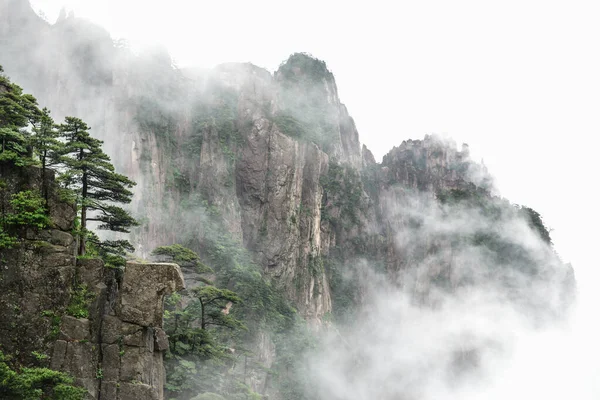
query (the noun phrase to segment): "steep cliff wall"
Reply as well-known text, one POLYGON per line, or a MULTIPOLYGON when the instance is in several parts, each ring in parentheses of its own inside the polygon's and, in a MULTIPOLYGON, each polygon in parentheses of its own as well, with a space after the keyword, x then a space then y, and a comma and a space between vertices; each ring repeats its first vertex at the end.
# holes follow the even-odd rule
POLYGON ((28 190, 40 192, 43 178, 49 186, 49 215, 52 223, 48 229, 40 230, 29 228, 19 232, 20 240, 13 248, 0 250, 2 266, 0 270, 0 345, 5 352, 15 355, 18 363, 27 365, 35 360, 34 351, 48 355, 57 332, 57 317, 63 314, 70 301, 70 294, 67 289, 71 287, 76 273, 74 240, 71 231, 74 227, 75 211, 73 206, 62 201, 56 187, 53 183, 53 173, 42 177, 40 168, 17 169, 3 165, 0 169, 0 179, 2 183, 2 213, 11 212, 9 200, 13 194, 28 190))
POLYGON ((8 73, 37 96, 41 104, 50 105, 56 119, 66 115, 80 115, 91 125, 94 135, 106 141, 108 151, 117 165, 139 184, 132 209, 143 225, 135 235, 134 243, 141 256, 146 257, 155 246, 181 241, 201 250, 203 238, 212 234, 205 231, 200 216, 209 208, 218 210, 228 233, 241 242, 256 255, 256 260, 293 301, 306 317, 317 322, 331 309, 326 276, 322 270, 311 268, 309 264, 327 250, 328 233, 321 234, 320 220, 321 200, 320 179, 326 174, 329 158, 360 168, 362 159, 357 130, 345 107, 340 103, 335 82, 324 63, 303 55, 295 55, 274 75, 249 64, 225 64, 212 71, 199 73, 188 71, 182 74, 172 69, 168 55, 160 51, 134 58, 126 50, 113 47, 107 33, 96 27, 85 28, 85 22, 68 18, 52 25, 43 22, 18 0, 4 1, 14 14, 5 13, 4 36, 12 38, 2 50, 3 54, 20 50, 25 41, 35 38, 36 48, 21 57, 2 60, 8 73), (91 68, 80 68, 78 63, 89 63, 91 68), (46 46, 54 48, 52 52, 44 51, 46 46), (37 70, 42 64, 50 67, 37 70))
POLYGON ((47 229, 25 227, 17 231, 17 242, 10 248, 0 249, 0 292, 0 349, 10 357, 15 366, 44 366, 69 373, 75 378, 75 382, 87 389, 89 399, 125 400, 146 399, 162 399, 164 380, 163 353, 169 346, 162 328, 163 302, 164 296, 182 289, 184 284, 180 269, 176 264, 142 264, 128 263, 123 276, 117 279, 116 271, 105 267, 99 259, 75 259, 76 247, 72 234, 76 213, 74 205, 63 198, 51 171, 42 177, 40 168, 23 168, 2 164, 0 170, 2 216, 12 213, 10 199, 14 194, 25 191, 41 192, 43 180, 48 188, 48 202, 50 225, 47 229))

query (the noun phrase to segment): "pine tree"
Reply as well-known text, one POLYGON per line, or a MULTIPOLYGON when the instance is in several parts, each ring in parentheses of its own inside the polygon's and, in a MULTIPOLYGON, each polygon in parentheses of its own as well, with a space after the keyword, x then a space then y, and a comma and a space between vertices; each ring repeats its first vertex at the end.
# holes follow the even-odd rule
MULTIPOLYGON (((59 134, 57 127, 50 115, 50 111, 44 107, 40 119, 33 129, 35 134, 31 136, 30 142, 34 153, 39 159, 41 163, 42 173, 43 178, 47 169, 52 166, 58 164, 58 155, 62 149, 63 143, 58 140, 59 134)), ((48 202, 48 191, 46 179, 42 179, 42 195, 48 202)))
POLYGON ((125 250, 132 250, 131 245, 126 241, 114 241, 100 242, 95 235, 89 235, 87 228, 87 223, 92 221, 101 223, 97 228, 107 230, 128 233, 130 227, 138 225, 135 220, 126 210, 113 204, 116 203, 129 204, 133 194, 130 189, 136 184, 125 176, 117 173, 110 161, 110 157, 103 152, 101 148, 103 142, 90 136, 89 132, 90 128, 81 119, 73 117, 67 117, 64 124, 59 125, 60 134, 66 141, 60 160, 64 163, 66 169, 61 178, 65 186, 76 191, 79 199, 81 229, 80 234, 79 255, 84 255, 86 251, 86 243, 89 236, 94 244, 101 247, 105 245, 101 250, 111 253, 121 253, 125 250))
POLYGON ((12 83, 6 76, 2 75, 3 70, 0 65, 0 161, 9 161, 19 166, 27 165, 31 161, 30 157, 31 153, 27 143, 28 133, 22 129, 37 122, 41 116, 41 112, 37 105, 37 100, 32 95, 24 94, 21 87, 12 83))

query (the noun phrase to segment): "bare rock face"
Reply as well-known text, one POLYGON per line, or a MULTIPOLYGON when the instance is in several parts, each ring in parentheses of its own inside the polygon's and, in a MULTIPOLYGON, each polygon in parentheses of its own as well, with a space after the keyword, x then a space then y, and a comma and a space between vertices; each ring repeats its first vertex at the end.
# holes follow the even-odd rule
MULTIPOLYGON (((164 373, 163 352, 169 348, 165 333, 162 329, 163 301, 165 296, 184 288, 183 274, 177 264, 149 264, 127 263, 120 288, 103 286, 97 276, 89 271, 106 270, 94 260, 85 260, 79 267, 84 283, 95 289, 96 298, 90 309, 90 319, 75 318, 68 316, 63 316, 59 340, 55 343, 51 367, 71 373, 81 385, 87 388, 91 398, 100 398, 110 400, 149 399, 163 400, 164 373)), ((109 281, 113 279, 110 272, 104 278, 109 281)))
POLYGON ((180 267, 176 264, 163 263, 159 264, 146 264, 128 263, 124 273, 123 282, 117 299, 116 314, 122 321, 146 327, 162 327, 164 297, 175 292, 182 290, 185 286, 183 277, 180 267))
POLYGON ((386 175, 385 179, 388 185, 399 184, 407 188, 434 193, 439 190, 457 188, 470 184, 474 184, 484 189, 491 189, 493 183, 491 177, 484 166, 473 163, 469 156, 468 146, 464 145, 460 151, 456 149, 456 143, 433 135, 426 135, 423 140, 411 140, 403 141, 401 145, 392 149, 383 159, 382 166, 386 175))
POLYGON ((264 121, 255 124, 255 133, 248 139, 249 145, 244 148, 238 169, 238 176, 243 188, 240 192, 245 245, 255 253, 260 264, 265 266, 265 270, 294 302, 306 319, 316 322, 331 309, 327 279, 323 270, 310 271, 309 259, 319 257, 323 251, 321 240, 320 210, 322 193, 319 181, 326 174, 328 166, 328 156, 315 145, 300 143, 278 132, 277 128, 264 121))

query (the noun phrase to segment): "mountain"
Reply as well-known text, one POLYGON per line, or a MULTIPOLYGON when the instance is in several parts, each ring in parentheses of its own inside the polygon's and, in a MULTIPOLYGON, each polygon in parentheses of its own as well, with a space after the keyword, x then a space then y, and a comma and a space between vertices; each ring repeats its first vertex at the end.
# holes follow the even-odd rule
MULTIPOLYGON (((121 43, 113 42, 107 31, 84 20, 65 16, 52 25, 39 18, 24 0, 0 0, 0 63, 11 78, 52 110, 56 121, 73 114, 86 120, 120 170, 138 183, 131 211, 141 224, 131 235, 139 258, 148 258, 154 247, 179 243, 196 251, 225 287, 245 291, 249 333, 243 341, 245 347, 231 367, 237 379, 257 393, 273 399, 311 398, 302 385, 302 357, 292 352, 301 350, 291 325, 281 328, 274 321, 286 314, 267 301, 256 293, 272 286, 309 326, 309 332, 341 332, 360 321, 362 309, 378 297, 371 287, 382 278, 420 307, 440 308, 448 299, 481 287, 502 294, 503 300, 538 327, 565 318, 575 290, 573 271, 553 251, 548 231, 535 210, 511 204, 495 194, 493 179, 485 167, 470 160, 469 148, 436 136, 403 141, 378 163, 360 140, 354 121, 338 96, 336 82, 326 63, 302 52, 291 55, 274 74, 248 63, 227 63, 209 70, 175 69, 167 52, 159 48, 136 55, 121 43), (260 282, 251 279, 249 270, 258 273, 260 282)), ((182 265, 188 289, 198 286, 198 273, 182 265)), ((465 354, 462 346, 448 349, 449 353, 465 354)), ((378 393, 379 399, 398 394, 378 393)))

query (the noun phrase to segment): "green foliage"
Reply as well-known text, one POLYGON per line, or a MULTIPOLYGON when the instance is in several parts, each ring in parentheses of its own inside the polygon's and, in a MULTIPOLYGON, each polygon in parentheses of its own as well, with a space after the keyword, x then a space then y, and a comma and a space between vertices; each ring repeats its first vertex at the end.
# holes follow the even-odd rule
POLYGON ((29 190, 18 192, 10 196, 7 208, 5 204, 6 194, 6 188, 0 185, 0 201, 3 205, 0 215, 0 249, 5 248, 11 248, 18 244, 19 228, 27 228, 42 229, 50 225, 50 220, 44 205, 44 201, 38 193, 29 190))
MULTIPOLYGON (((135 218, 114 203, 130 203, 132 195, 131 188, 136 184, 124 176, 116 173, 110 159, 101 149, 102 142, 89 136, 89 128, 81 119, 67 116, 64 124, 56 127, 48 109, 39 110, 35 97, 23 93, 21 88, 0 73, 0 162, 9 162, 18 166, 34 164, 34 154, 42 165, 42 177, 47 167, 62 166, 58 181, 75 196, 64 190, 59 193, 65 201, 77 201, 81 212, 80 221, 81 227, 76 233, 80 241, 79 255, 84 255, 87 240, 90 236, 86 228, 88 220, 97 222, 100 229, 127 233, 129 228, 137 225, 135 218), (30 126, 34 127, 32 133, 27 130, 30 126), (60 142, 59 136, 66 142, 60 142)), ((46 209, 48 190, 46 180, 42 179, 42 198, 28 190, 16 194, 11 201, 12 213, 7 213, 3 206, 0 227, 0 248, 9 248, 16 244, 17 238, 12 231, 17 226, 43 228, 49 225, 46 209)), ((124 252, 133 248, 126 240, 107 242, 96 240, 92 243, 110 265, 122 265, 124 252)))
POLYGON ((88 286, 84 284, 80 284, 75 286, 71 292, 71 299, 69 304, 66 310, 66 314, 78 318, 89 318, 89 307, 95 296, 93 292, 89 291, 88 286))
POLYGON ((17 166, 23 167, 32 163, 32 160, 27 155, 27 140, 25 135, 21 132, 13 128, 0 127, 0 142, 2 142, 2 148, 0 148, 0 162, 4 162, 11 163, 17 166))
POLYGON ((294 53, 284 62, 279 67, 277 73, 281 75, 285 80, 304 83, 311 82, 313 83, 320 82, 324 79, 328 79, 333 78, 333 74, 329 71, 325 62, 313 57, 306 53, 294 53))
POLYGON ((49 310, 45 310, 42 312, 42 316, 50 319, 51 327, 50 334, 49 332, 48 338, 49 340, 53 340, 57 338, 60 332, 60 330, 61 316, 57 313, 53 311, 49 310))
POLYGON ((441 204, 450 205, 459 205, 461 204, 481 208, 485 207, 490 205, 489 197, 487 193, 473 185, 466 189, 451 189, 446 191, 442 191, 437 194, 437 198, 441 204))
MULTIPOLYGON (((246 399, 255 397, 243 383, 245 379, 240 369, 233 366, 239 363, 248 363, 248 368, 261 368, 247 348, 254 346, 260 332, 270 332, 281 341, 291 340, 290 333, 297 322, 296 312, 283 297, 281 292, 263 277, 262 270, 253 260, 251 255, 240 242, 232 238, 224 226, 222 217, 215 207, 211 207, 208 203, 200 203, 206 212, 200 224, 206 234, 202 236, 191 236, 185 245, 198 251, 202 262, 213 269, 214 282, 213 287, 202 285, 195 293, 204 300, 225 288, 234 292, 241 302, 233 302, 228 314, 221 313, 223 302, 208 313, 211 318, 216 318, 212 326, 208 320, 206 332, 201 332, 201 323, 198 318, 201 308, 197 297, 193 299, 196 304, 180 298, 174 298, 167 301, 167 312, 165 316, 165 329, 173 329, 176 325, 179 332, 175 335, 169 332, 170 340, 179 335, 183 338, 171 343, 166 365, 167 371, 167 388, 171 397, 186 398, 186 393, 216 392, 228 399, 246 399), (186 304, 188 309, 174 308, 173 303, 182 305, 186 304), (185 356, 191 352, 197 352, 195 357, 185 356), (195 330, 188 330, 187 325, 195 330), (187 322, 195 317, 195 321, 187 322)), ((282 381, 293 378, 281 376, 282 381)))
POLYGON ((204 261, 216 271, 219 286, 232 288, 243 301, 233 312, 240 317, 251 332, 257 332, 265 325, 276 331, 281 331, 292 324, 295 315, 295 311, 272 285, 263 278, 261 268, 254 263, 249 252, 244 248, 242 244, 232 238, 228 233, 221 231, 216 226, 210 237, 205 238, 202 244, 203 253, 205 257, 204 261))
POLYGON ((165 312, 164 321, 165 330, 169 336, 169 350, 166 357, 167 383, 166 388, 172 394, 197 393, 207 390, 214 382, 208 382, 201 378, 223 368, 224 362, 230 357, 228 348, 219 336, 215 327, 224 327, 230 329, 236 329, 243 328, 242 324, 222 311, 227 309, 226 299, 240 301, 235 295, 228 291, 210 286, 206 286, 196 289, 194 298, 185 306, 173 299, 167 302, 167 308, 165 312), (221 294, 225 295, 220 299, 221 294))
POLYGON ((277 126, 281 132, 291 137, 298 139, 308 138, 310 135, 310 128, 304 123, 295 118, 294 116, 285 114, 278 114, 273 117, 273 121, 277 126))
POLYGON ((167 181, 166 184, 168 189, 172 190, 174 189, 181 193, 189 193, 191 190, 191 184, 190 179, 187 173, 181 171, 177 168, 174 168, 171 175, 167 177, 167 181))
MULTIPOLYGON (((88 126, 82 120, 72 117, 67 117, 64 124, 60 125, 60 133, 66 142, 60 153, 60 160, 67 168, 60 178, 65 188, 73 189, 78 195, 78 204, 80 208, 80 218, 81 228, 79 232, 80 245, 79 250, 79 255, 85 254, 88 237, 87 222, 99 222, 98 229, 128 233, 130 227, 138 225, 136 221, 126 210, 113 204, 116 203, 128 204, 134 194, 129 190, 136 184, 124 175, 116 173, 109 156, 104 153, 101 148, 103 142, 90 136, 88 126)), ((115 249, 117 255, 132 247, 125 241, 117 241, 107 245, 106 248, 115 249)))
MULTIPOLYGON (((43 108, 39 121, 34 125, 33 129, 34 135, 31 136, 30 141, 34 153, 39 159, 42 169, 42 177, 45 177, 46 170, 51 166, 55 166, 58 162, 60 153, 63 147, 63 143, 58 140, 59 134, 57 127, 50 115, 50 111, 46 108, 43 108)), ((46 179, 42 179, 42 193, 47 202, 48 196, 48 189, 46 179)))
POLYGON ((198 273, 210 273, 214 272, 211 268, 202 263, 198 254, 190 249, 180 245, 180 243, 168 246, 161 246, 154 249, 151 254, 155 256, 163 257, 173 262, 183 265, 193 265, 198 273))
POLYGON ((0 73, 0 162, 7 162, 17 166, 23 166, 32 164, 31 154, 31 150, 28 143, 29 133, 25 130, 30 124, 34 124, 39 120, 41 113, 37 105, 37 100, 32 96, 28 94, 24 94, 22 88, 15 84, 11 83, 9 79, 0 73))
POLYGON ((522 206, 516 206, 519 212, 523 215, 530 226, 533 229, 537 232, 544 242, 551 245, 552 242, 549 230, 545 225, 540 214, 534 210, 528 207, 522 206))
POLYGON ((319 255, 317 256, 310 254, 308 258, 308 268, 310 272, 313 277, 317 278, 323 274, 324 270, 324 265, 323 258, 319 255))
POLYGON ((339 256, 337 258, 334 254, 330 254, 325 263, 332 299, 333 319, 336 323, 344 324, 351 322, 354 316, 354 312, 358 309, 359 304, 359 300, 358 296, 360 288, 360 284, 356 278, 349 278, 346 274, 353 272, 352 266, 347 264, 343 258, 339 256))
POLYGON ((234 171, 237 149, 243 141, 240 129, 236 124, 238 119, 238 95, 235 91, 216 82, 210 82, 205 96, 193 106, 194 121, 193 122, 194 130, 186 146, 186 155, 191 156, 199 153, 205 136, 217 139, 223 154, 228 160, 226 179, 221 183, 225 186, 232 186, 235 182, 235 176, 234 171))
POLYGON ((15 371, 10 368, 7 363, 7 359, 0 350, 0 398, 7 400, 37 400, 44 399, 67 400, 82 400, 85 398, 86 390, 73 385, 73 379, 64 373, 44 368, 23 368, 19 371, 15 371))
MULTIPOLYGON (((202 392, 208 390, 210 385, 201 378, 225 369, 225 362, 231 358, 224 330, 234 331, 247 329, 242 323, 230 314, 231 307, 237 305, 242 301, 233 291, 216 287, 207 279, 201 278, 201 285, 191 290, 185 298, 178 294, 171 295, 165 302, 164 326, 169 338, 169 351, 167 355, 167 391, 172 394, 189 394, 202 392)), ((175 245, 158 247, 153 251, 153 255, 165 257, 171 260, 196 267, 200 274, 214 271, 202 263, 196 253, 180 245, 175 245)))
POLYGON ((14 212, 5 216, 5 223, 9 225, 16 226, 34 227, 40 229, 42 229, 50 225, 50 221, 46 211, 43 198, 37 193, 29 190, 20 192, 13 194, 10 203, 14 212))
POLYGON ((0 249, 7 249, 12 248, 16 245, 18 244, 18 238, 5 231, 3 227, 0 226, 0 249))
POLYGON ((102 259, 106 267, 117 269, 124 269, 126 262, 126 257, 128 252, 131 253, 135 250, 128 240, 100 240, 98 236, 92 231, 86 231, 87 242, 86 253, 85 257, 96 258, 102 259))
MULTIPOLYGON (((503 266, 530 276, 536 275, 544 268, 531 252, 526 249, 524 245, 504 236, 495 227, 504 221, 522 218, 527 222, 534 233, 538 234, 541 239, 549 245, 551 245, 550 235, 539 214, 530 208, 512 205, 506 200, 491 196, 484 190, 473 186, 463 189, 455 189, 439 193, 437 197, 444 208, 446 215, 454 215, 460 212, 477 212, 480 225, 477 230, 465 235, 449 238, 452 247, 458 247, 466 245, 474 246, 482 250, 483 254, 490 258, 488 265, 503 266)), ((494 273, 494 271, 487 271, 487 273, 494 273)), ((464 283, 469 283, 467 278, 464 283)))
POLYGON ((37 359, 35 360, 41 361, 49 358, 49 356, 45 354, 35 351, 34 350, 31 354, 37 359))
POLYGON ((283 106, 279 112, 273 116, 273 121, 283 133, 299 140, 316 143, 324 152, 330 152, 335 144, 339 141, 338 110, 335 104, 330 101, 331 94, 329 85, 333 85, 333 75, 329 72, 325 63, 304 53, 295 53, 284 63, 280 66, 276 74, 280 84, 280 98, 283 106))
POLYGON ((366 213, 367 205, 363 198, 364 191, 362 181, 358 172, 350 166, 343 166, 334 162, 330 162, 328 172, 326 176, 322 177, 320 183, 323 189, 323 198, 321 212, 321 216, 322 220, 327 221, 333 224, 335 228, 343 228, 347 229, 361 225, 360 216, 366 213))
POLYGON ((229 306, 233 304, 239 304, 241 300, 234 292, 226 289, 220 289, 211 285, 207 285, 192 289, 193 296, 199 301, 195 304, 200 306, 199 312, 200 318, 200 325, 201 329, 206 329, 210 326, 217 326, 226 327, 232 329, 246 328, 239 321, 229 315, 229 306))
POLYGON ((302 318, 296 315, 287 329, 283 332, 274 336, 274 340, 277 351, 277 356, 271 369, 270 373, 274 386, 281 395, 281 399, 292 400, 298 400, 311 398, 310 394, 306 393, 306 389, 311 386, 307 379, 309 375, 305 357, 306 352, 314 350, 317 345, 316 337, 302 318))

